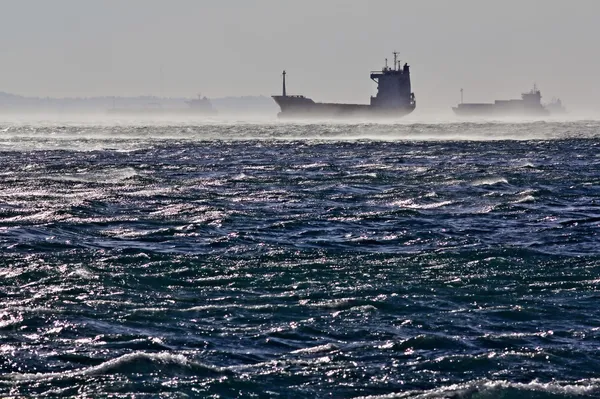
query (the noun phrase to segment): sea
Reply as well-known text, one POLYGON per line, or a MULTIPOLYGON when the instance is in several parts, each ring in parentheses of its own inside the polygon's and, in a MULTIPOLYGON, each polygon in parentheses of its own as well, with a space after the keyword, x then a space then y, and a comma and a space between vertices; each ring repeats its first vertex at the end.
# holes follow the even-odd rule
POLYGON ((591 119, 539 121, 491 121, 299 122, 270 120, 140 121, 103 120, 99 118, 86 120, 0 120, 0 397, 7 398, 37 397, 174 398, 293 398, 546 399, 600 398, 600 121, 591 119))

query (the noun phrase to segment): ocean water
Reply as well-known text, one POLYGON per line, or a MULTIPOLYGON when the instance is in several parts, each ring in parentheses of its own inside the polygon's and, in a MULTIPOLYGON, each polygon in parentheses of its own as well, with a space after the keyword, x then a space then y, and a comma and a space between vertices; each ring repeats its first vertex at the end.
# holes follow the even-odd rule
POLYGON ((489 399, 526 398, 600 398, 600 121, 585 120, 544 122, 406 122, 397 124, 240 122, 26 122, 0 123, 0 395, 4 397, 44 397, 375 398, 456 398, 489 399))

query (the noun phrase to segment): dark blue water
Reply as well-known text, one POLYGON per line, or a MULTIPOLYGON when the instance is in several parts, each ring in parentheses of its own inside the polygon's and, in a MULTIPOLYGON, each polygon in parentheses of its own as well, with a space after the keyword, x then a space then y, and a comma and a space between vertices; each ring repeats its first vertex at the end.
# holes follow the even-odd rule
POLYGON ((159 397, 402 398, 600 398, 600 122, 555 123, 398 125, 333 125, 237 124, 133 126, 10 125, 0 135, 0 394, 6 396, 159 397))

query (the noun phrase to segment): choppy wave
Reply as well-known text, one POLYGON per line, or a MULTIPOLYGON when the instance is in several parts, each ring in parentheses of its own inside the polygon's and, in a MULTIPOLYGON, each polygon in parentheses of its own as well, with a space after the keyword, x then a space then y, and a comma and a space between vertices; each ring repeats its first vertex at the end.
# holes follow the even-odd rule
POLYGON ((438 388, 425 392, 414 391, 395 394, 389 394, 357 397, 356 399, 400 399, 404 398, 417 399, 470 399, 485 398, 496 399, 515 398, 550 399, 558 397, 579 398, 585 397, 590 398, 599 396, 600 390, 599 379, 580 380, 575 383, 559 382, 560 381, 545 383, 535 381, 527 383, 519 383, 504 381, 481 380, 463 384, 457 384, 442 388, 438 388))
POLYGON ((156 397, 251 397, 483 398, 588 398, 600 396, 597 372, 600 368, 598 313, 600 198, 598 123, 593 121, 444 123, 271 123, 112 125, 7 124, 0 129, 0 279, 0 394, 5 396, 156 397))

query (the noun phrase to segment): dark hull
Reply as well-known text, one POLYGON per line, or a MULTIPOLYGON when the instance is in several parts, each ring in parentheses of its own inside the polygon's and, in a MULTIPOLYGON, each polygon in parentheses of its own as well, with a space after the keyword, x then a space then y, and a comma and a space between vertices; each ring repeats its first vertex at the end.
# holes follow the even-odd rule
POLYGON ((375 107, 370 105, 356 104, 317 103, 305 97, 283 96, 273 96, 274 100, 280 106, 281 111, 278 115, 279 118, 297 119, 308 118, 321 118, 325 119, 330 118, 336 119, 355 118, 377 119, 380 118, 400 118, 409 114, 414 111, 415 106, 411 105, 404 107, 387 108, 375 107))
POLYGON ((551 115, 549 111, 543 108, 537 109, 504 109, 492 107, 476 107, 472 108, 466 107, 454 107, 453 110, 456 115, 466 117, 538 117, 551 115))

